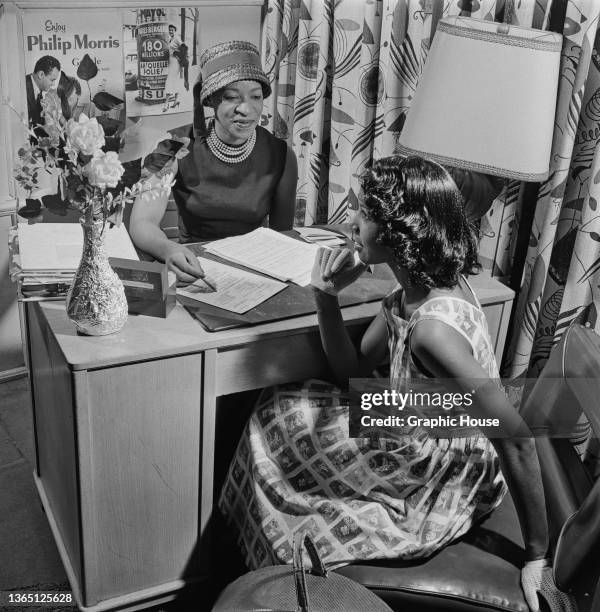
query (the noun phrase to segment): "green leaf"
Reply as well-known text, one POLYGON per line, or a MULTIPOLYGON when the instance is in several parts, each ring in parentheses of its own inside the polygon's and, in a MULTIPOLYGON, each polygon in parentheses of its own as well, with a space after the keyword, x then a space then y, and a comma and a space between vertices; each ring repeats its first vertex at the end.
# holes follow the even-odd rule
POLYGON ((77 69, 77 76, 83 80, 88 81, 96 76, 98 72, 98 68, 96 64, 86 52, 77 69))
POLYGON ((112 208, 113 212, 109 215, 107 219, 111 225, 119 226, 121 224, 123 216, 123 212, 124 208, 119 200, 118 203, 112 208))
MULTIPOLYGON (((109 93, 105 91, 100 91, 94 95, 92 101, 100 111, 107 111, 111 110, 120 105, 124 103, 124 101, 109 93)), ((99 123, 101 118, 98 118, 99 123)))

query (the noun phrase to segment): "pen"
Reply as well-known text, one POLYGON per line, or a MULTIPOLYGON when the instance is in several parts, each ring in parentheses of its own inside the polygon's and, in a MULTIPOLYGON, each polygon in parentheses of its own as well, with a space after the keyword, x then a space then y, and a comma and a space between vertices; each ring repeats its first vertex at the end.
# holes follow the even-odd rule
POLYGON ((217 290, 217 285, 215 281, 206 276, 205 276, 200 279, 211 289, 211 290, 216 292, 217 290))

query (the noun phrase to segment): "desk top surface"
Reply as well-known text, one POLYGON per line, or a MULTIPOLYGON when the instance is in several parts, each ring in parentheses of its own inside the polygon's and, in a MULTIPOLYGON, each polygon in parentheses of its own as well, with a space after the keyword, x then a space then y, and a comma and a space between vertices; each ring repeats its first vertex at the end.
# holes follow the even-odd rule
MULTIPOLYGON (((318 328, 316 314, 305 315, 263 324, 214 332, 208 332, 178 303, 166 319, 131 315, 123 329, 118 333, 106 336, 79 336, 72 323, 67 319, 64 301, 47 302, 26 302, 27 308, 36 308, 47 321, 67 362, 73 370, 85 370, 187 354, 213 349, 229 349, 265 339, 314 331, 318 328)), ((482 274, 469 279, 483 306, 513 300, 514 292, 498 281, 482 274)), ((341 309, 346 323, 362 324, 368 322, 380 309, 380 302, 370 302, 341 309)))

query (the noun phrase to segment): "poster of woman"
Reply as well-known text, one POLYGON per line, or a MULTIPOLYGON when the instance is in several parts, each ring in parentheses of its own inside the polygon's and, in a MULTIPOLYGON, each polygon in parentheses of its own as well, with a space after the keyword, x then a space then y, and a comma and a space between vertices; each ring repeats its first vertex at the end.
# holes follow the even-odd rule
POLYGON ((199 69, 197 65, 198 47, 198 30, 199 8, 176 8, 156 7, 126 11, 123 25, 124 55, 127 117, 135 117, 148 115, 178 113, 192 110, 193 101, 191 88, 197 77, 199 69))

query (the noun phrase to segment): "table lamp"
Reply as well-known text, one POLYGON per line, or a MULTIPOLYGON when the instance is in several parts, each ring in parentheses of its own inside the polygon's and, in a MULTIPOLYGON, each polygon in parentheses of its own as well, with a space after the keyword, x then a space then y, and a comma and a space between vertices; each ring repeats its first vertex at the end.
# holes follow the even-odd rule
POLYGON ((542 181, 548 177, 556 106, 562 36, 556 33, 464 17, 453 17, 440 20, 395 152, 405 155, 417 155, 433 159, 441 164, 522 181, 542 181))

